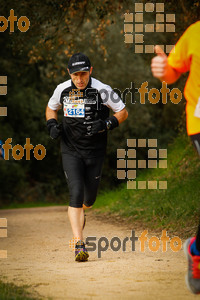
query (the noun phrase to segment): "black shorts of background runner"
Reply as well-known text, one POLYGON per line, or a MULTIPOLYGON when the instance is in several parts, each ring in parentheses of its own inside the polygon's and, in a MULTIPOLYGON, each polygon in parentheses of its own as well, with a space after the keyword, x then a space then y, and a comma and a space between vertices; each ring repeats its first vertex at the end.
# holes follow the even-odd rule
MULTIPOLYGON (((193 135, 190 135, 190 137, 200 157, 200 133, 197 134, 193 135)), ((199 224, 196 237, 196 247, 199 252, 200 252, 200 222, 199 220, 199 224)))
POLYGON ((82 158, 76 157, 70 154, 62 153, 62 157, 63 169, 68 183, 70 199, 69 206, 73 207, 80 208, 84 205, 88 207, 93 205, 96 199, 98 187, 100 182, 101 175, 104 158, 104 156, 93 158, 82 158))
POLYGON ((190 135, 191 141, 192 139, 193 144, 195 147, 200 157, 200 133, 194 135, 190 135))

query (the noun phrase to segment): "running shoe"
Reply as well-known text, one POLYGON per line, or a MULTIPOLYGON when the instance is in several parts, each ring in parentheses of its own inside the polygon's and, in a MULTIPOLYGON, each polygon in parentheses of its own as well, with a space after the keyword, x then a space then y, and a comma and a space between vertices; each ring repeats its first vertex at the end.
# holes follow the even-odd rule
POLYGON ((85 243, 82 241, 80 240, 76 243, 75 248, 75 261, 79 261, 79 262, 83 261, 87 261, 89 256, 88 252, 85 246, 85 243))
POLYGON ((193 256, 190 251, 191 245, 195 240, 197 238, 193 237, 186 240, 184 244, 184 250, 186 257, 188 261, 188 271, 186 275, 186 283, 188 288, 192 293, 196 294, 200 294, 200 256, 193 256))

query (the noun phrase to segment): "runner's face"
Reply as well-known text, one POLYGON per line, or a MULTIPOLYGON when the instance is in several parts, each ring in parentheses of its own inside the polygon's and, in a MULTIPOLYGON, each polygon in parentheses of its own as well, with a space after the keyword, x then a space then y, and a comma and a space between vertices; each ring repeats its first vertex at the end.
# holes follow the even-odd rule
POLYGON ((72 80, 72 81, 77 88, 78 89, 82 90, 82 89, 86 88, 87 85, 89 81, 90 75, 92 72, 92 66, 90 70, 91 71, 85 72, 78 72, 71 74, 69 74, 72 80))

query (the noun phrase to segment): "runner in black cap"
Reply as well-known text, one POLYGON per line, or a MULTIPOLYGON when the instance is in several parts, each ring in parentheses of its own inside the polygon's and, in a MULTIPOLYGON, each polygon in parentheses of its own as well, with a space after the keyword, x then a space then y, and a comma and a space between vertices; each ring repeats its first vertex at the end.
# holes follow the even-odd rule
POLYGON ((77 242, 75 248, 75 261, 84 261, 88 259, 88 253, 84 243, 82 231, 85 223, 84 216, 84 210, 92 206, 96 199, 97 191, 100 180, 103 162, 106 150, 107 138, 107 131, 115 128, 127 118, 128 114, 124 104, 117 94, 107 85, 92 77, 91 78, 92 68, 89 58, 85 55, 81 53, 76 53, 70 59, 68 65, 68 71, 71 79, 58 85, 48 103, 46 111, 47 126, 50 136, 55 139, 61 136, 61 147, 63 167, 68 184, 70 196, 70 201, 68 209, 68 213, 74 237, 77 242), (57 112, 63 105, 64 116, 62 124, 58 124, 57 119, 57 112), (109 117, 109 108, 113 109, 114 115, 109 117))

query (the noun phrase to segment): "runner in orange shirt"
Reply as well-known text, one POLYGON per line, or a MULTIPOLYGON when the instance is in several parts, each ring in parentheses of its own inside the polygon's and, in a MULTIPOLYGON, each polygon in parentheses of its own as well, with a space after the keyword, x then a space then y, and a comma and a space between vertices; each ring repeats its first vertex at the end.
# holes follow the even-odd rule
MULTIPOLYGON (((187 132, 191 139, 200 157, 200 49, 200 20, 188 27, 188 28, 180 38, 168 57, 166 55, 159 46, 155 46, 155 53, 158 55, 152 59, 151 68, 153 76, 157 78, 161 81, 165 81, 166 83, 171 84, 178 80, 182 73, 189 72, 189 75, 184 90, 184 95, 187 101, 186 108, 186 114, 187 132)), ((196 237, 187 239, 184 245, 184 249, 188 262, 188 272, 186 278, 187 287, 195 294, 200 294, 200 223, 199 226, 196 237)))

